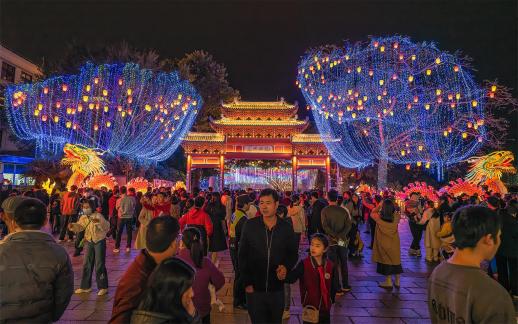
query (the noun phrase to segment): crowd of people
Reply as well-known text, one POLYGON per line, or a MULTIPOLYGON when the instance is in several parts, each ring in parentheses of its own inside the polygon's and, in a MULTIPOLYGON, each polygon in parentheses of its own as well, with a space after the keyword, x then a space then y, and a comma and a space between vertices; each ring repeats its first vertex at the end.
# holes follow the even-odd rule
POLYGON ((252 323, 278 323, 290 317, 291 285, 298 281, 301 293, 302 321, 309 323, 330 323, 333 302, 351 290, 348 267, 351 258, 361 260, 365 249, 372 249, 372 261, 376 263, 376 272, 385 278, 378 286, 388 290, 399 289, 404 271, 401 260, 400 226, 409 226, 412 239, 408 254, 419 259, 424 244, 425 262, 436 266, 429 278, 428 296, 431 322, 481 322, 516 323, 513 301, 518 295, 518 203, 516 194, 454 197, 443 195, 437 204, 414 192, 405 202, 397 201, 389 189, 381 194, 314 190, 309 192, 281 192, 271 189, 215 192, 212 188, 188 191, 165 188, 148 188, 146 192, 136 192, 134 188, 119 187, 96 190, 72 186, 70 190, 48 196, 45 191, 37 188, 23 193, 4 187, 1 193, 3 239, 0 244, 0 321, 50 322, 59 320, 74 293, 85 294, 92 292, 92 275, 94 269, 98 296, 108 294, 109 274, 105 266, 107 240, 115 240, 113 253, 120 253, 123 233, 126 232, 126 254, 133 249, 141 250, 119 280, 113 301, 111 323, 209 323, 213 305, 223 306, 215 294, 226 282, 219 268, 219 254, 229 249, 234 272, 233 289, 233 307, 248 311, 252 323), (73 258, 83 254, 83 266, 80 284, 75 290, 70 258, 64 246, 65 241, 74 241, 73 258), (362 239, 361 230, 370 235, 366 243, 362 239))

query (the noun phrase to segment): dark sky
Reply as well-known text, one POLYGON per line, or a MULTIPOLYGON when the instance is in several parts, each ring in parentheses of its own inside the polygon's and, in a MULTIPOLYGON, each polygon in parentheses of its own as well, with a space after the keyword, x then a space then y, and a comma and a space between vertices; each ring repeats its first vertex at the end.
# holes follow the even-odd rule
MULTIPOLYGON (((203 49, 213 54, 218 61, 226 64, 231 85, 240 91, 244 100, 272 100, 283 97, 292 102, 297 100, 304 106, 304 99, 295 85, 297 63, 305 49, 327 43, 340 43, 346 39, 354 41, 366 39, 368 35, 385 35, 398 34, 407 35, 416 41, 435 40, 441 49, 451 51, 460 50, 472 58, 477 80, 494 79, 512 88, 518 88, 518 54, 517 50, 518 28, 518 1, 479 0, 469 1, 413 1, 407 0, 377 1, 369 0, 328 2, 320 1, 105 1, 68 0, 64 1, 38 0, 0 0, 0 40, 2 44, 37 63, 58 57, 66 44, 73 39, 92 45, 126 40, 135 47, 156 49, 162 57, 180 57, 193 50, 203 49)), ((514 130, 518 129, 518 124, 514 120, 514 130)), ((511 136, 517 138, 516 132, 511 136)))

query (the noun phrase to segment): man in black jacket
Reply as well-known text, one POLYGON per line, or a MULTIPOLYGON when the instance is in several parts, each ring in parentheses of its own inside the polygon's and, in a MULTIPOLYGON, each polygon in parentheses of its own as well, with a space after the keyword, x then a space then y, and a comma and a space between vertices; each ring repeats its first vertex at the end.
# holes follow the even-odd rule
POLYGON ((322 226, 321 217, 321 212, 323 208, 327 206, 327 202, 319 197, 318 191, 312 191, 310 197, 310 201, 312 206, 310 215, 308 231, 308 241, 313 234, 318 232, 320 233, 324 233, 322 226))
POLYGON ((276 191, 270 189, 266 189, 261 192, 259 200, 259 208, 262 216, 250 219, 245 224, 239 246, 239 265, 243 283, 246 288, 248 310, 252 323, 281 323, 284 306, 284 281, 287 271, 292 269, 298 259, 298 248, 295 242, 295 236, 292 226, 285 221, 277 217, 276 212, 279 202, 279 197, 276 191))

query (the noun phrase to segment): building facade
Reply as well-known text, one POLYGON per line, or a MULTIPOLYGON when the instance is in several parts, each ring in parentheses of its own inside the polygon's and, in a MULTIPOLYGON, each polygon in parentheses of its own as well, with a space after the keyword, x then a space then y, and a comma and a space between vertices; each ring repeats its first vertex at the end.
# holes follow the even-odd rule
POLYGON ((15 141, 12 140, 13 136, 5 116, 5 89, 9 84, 18 83, 29 83, 35 81, 41 77, 42 73, 39 67, 33 63, 5 47, 0 44, 0 110, 2 115, 0 119, 0 182, 23 186, 32 184, 32 180, 21 176, 25 171, 25 165, 34 159, 32 156, 28 156, 27 152, 22 152, 19 148, 15 141))
POLYGON ((325 185, 326 190, 330 188, 331 159, 323 140, 331 141, 336 139, 322 139, 319 134, 302 134, 308 126, 308 119, 300 120, 297 117, 298 106, 287 103, 283 100, 274 102, 254 102, 236 101, 232 103, 222 105, 222 118, 217 120, 210 120, 211 128, 216 132, 212 133, 189 132, 182 143, 187 159, 187 175, 186 184, 189 191, 191 186, 191 174, 194 169, 207 168, 214 168, 219 170, 220 188, 224 188, 225 160, 232 159, 255 160, 291 160, 292 172, 292 188, 297 189, 297 171, 301 169, 322 169, 326 174, 325 185))

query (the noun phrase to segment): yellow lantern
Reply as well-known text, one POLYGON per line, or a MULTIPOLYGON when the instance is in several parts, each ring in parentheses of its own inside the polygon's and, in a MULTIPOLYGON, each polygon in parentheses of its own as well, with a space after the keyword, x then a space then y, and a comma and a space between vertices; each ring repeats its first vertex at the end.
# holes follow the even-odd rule
POLYGON ((361 68, 359 65, 356 70, 357 70, 358 73, 360 73, 362 69, 361 68))
POLYGON ((439 57, 435 59, 435 63, 438 64, 442 63, 441 62, 441 60, 439 57))
POLYGON ((491 86, 491 90, 492 92, 496 92, 497 88, 496 85, 492 85, 494 86, 491 86))
POLYGON ((69 128, 71 128, 72 124, 70 121, 67 121, 66 123, 66 127, 69 128))
POLYGON ((400 154, 401 152, 401 156, 405 156, 406 155, 406 151, 405 150, 401 150, 400 154))
POLYGON ((129 88, 127 90, 127 95, 130 96, 132 95, 132 90, 133 89, 129 88))
POLYGON ((84 107, 80 104, 78 104, 77 110, 79 111, 77 112, 82 112, 83 108, 84 107))
POLYGON ((382 79, 380 80, 379 81, 379 85, 382 86, 383 86, 384 82, 384 80, 382 79))
POLYGON ((426 75, 429 76, 430 76, 432 72, 431 69, 427 69, 426 71, 426 75))
POLYGON ((478 103, 476 100, 473 100, 472 103, 472 107, 477 107, 478 103))
POLYGON ((82 98, 84 102, 88 102, 89 101, 89 97, 85 95, 85 96, 82 97, 82 98))
POLYGON ((418 161, 417 164, 418 167, 421 167, 422 163, 421 161, 418 161))
POLYGON ((109 111, 109 107, 108 106, 104 106, 104 112, 108 113, 107 112, 109 111))
POLYGON ((149 112, 152 110, 152 107, 148 104, 145 105, 145 110, 149 112))
POLYGON ((91 89, 91 86, 90 85, 86 85, 85 88, 85 89, 88 93, 91 89))
POLYGON ((425 166, 427 170, 428 169, 430 168, 430 162, 427 162, 425 166))
POLYGON ((103 96, 107 96, 108 94, 108 92, 105 88, 103 91, 103 96))
POLYGON ((109 121, 107 121, 106 124, 107 127, 110 127, 111 126, 111 122, 109 121))
POLYGON ((465 132, 462 133, 462 138, 465 139, 466 139, 468 134, 465 132))
POLYGON ((409 83, 410 82, 413 82, 414 78, 411 74, 408 78, 409 83))

